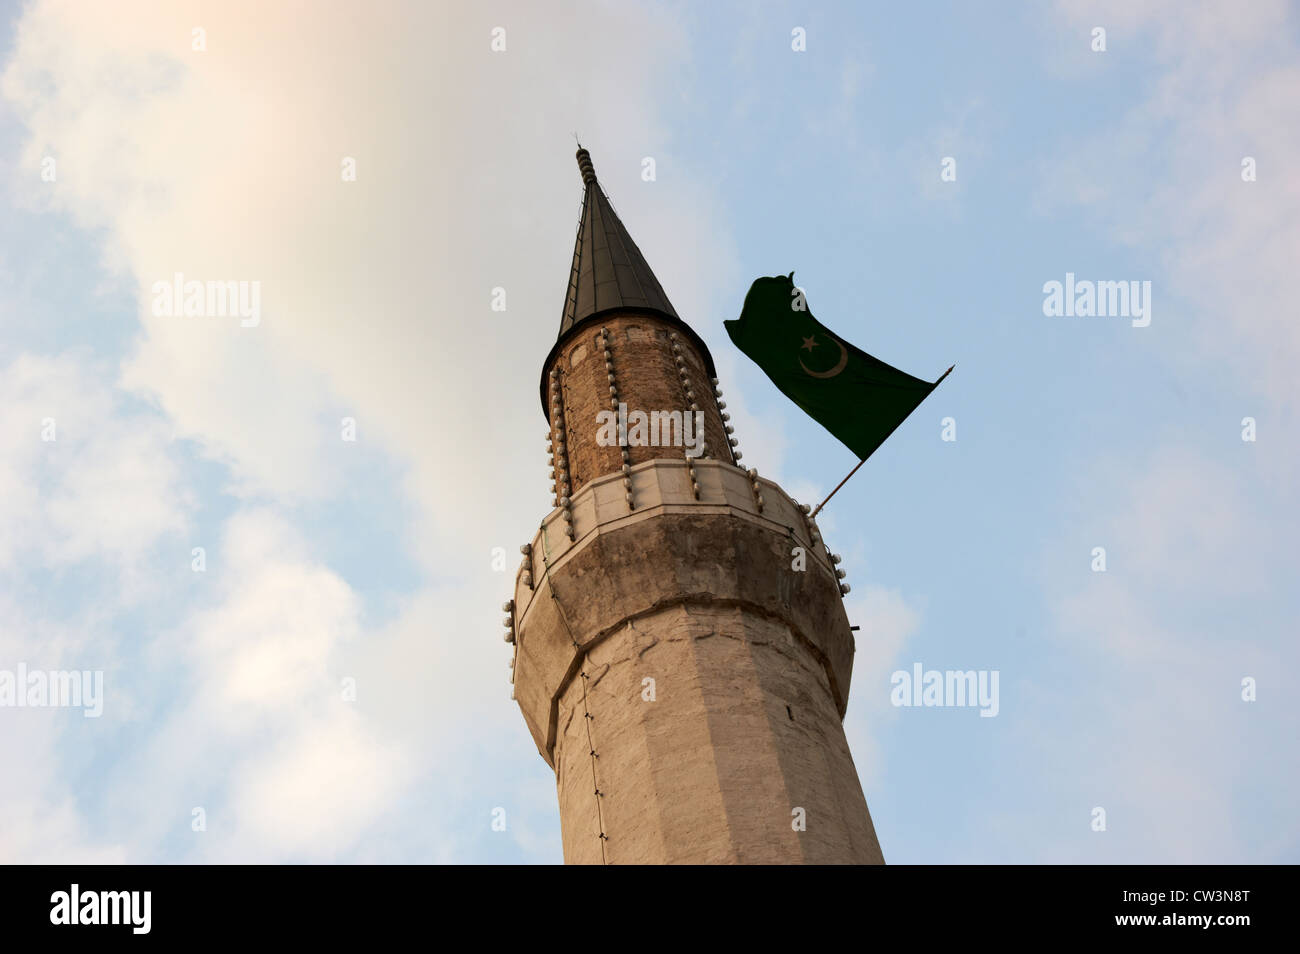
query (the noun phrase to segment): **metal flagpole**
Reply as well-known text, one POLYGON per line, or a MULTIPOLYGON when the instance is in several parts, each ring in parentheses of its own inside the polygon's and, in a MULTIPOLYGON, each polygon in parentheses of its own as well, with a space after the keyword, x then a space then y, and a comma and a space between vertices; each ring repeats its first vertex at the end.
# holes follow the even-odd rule
POLYGON ((810 515, 810 519, 814 518, 826 504, 835 494, 853 475, 865 462, 866 458, 863 458, 835 488, 831 492, 826 499, 813 510, 810 515))
MULTIPOLYGON (((812 519, 818 514, 835 494, 857 471, 865 462, 866 458, 862 458, 849 473, 814 510, 810 513, 809 518, 812 519)), ((935 382, 934 387, 937 387, 951 372, 955 367, 955 363, 935 382)))

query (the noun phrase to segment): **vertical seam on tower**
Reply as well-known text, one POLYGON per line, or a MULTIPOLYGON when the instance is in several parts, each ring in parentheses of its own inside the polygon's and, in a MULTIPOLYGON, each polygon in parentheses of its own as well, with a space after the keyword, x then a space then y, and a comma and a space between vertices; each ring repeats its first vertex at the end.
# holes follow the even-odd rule
MULTIPOLYGON (((683 395, 688 402, 684 414, 692 415, 692 426, 694 426, 695 403, 693 399, 693 393, 688 384, 685 363, 680 354, 681 349, 677 341, 679 335, 674 331, 670 331, 668 336, 669 352, 677 371, 683 395)), ((700 500, 701 491, 694 465, 694 460, 689 454, 684 452, 684 456, 692 489, 694 500, 700 500)), ((701 456, 708 457, 705 435, 699 435, 700 441, 701 456)))
POLYGON ((730 435, 735 430, 729 431, 728 417, 725 412, 726 405, 721 396, 721 390, 716 377, 709 380, 711 398, 718 412, 722 430, 722 436, 728 451, 732 464, 737 467, 742 467, 739 462, 743 455, 738 450, 738 441, 730 435))
POLYGON ((562 352, 557 358, 557 362, 551 373, 551 406, 552 430, 557 439, 556 450, 563 448, 563 467, 557 471, 557 493, 555 504, 563 509, 563 516, 567 526, 566 534, 571 541, 575 539, 575 531, 573 521, 570 478, 575 476, 572 474, 568 440, 565 427, 566 417, 564 410, 565 404, 562 388, 566 385, 562 371, 564 356, 562 352))
POLYGON ((620 401, 608 327, 603 325, 598 335, 602 343, 602 362, 605 368, 611 407, 616 416, 616 434, 619 439, 617 445, 620 456, 620 470, 623 476, 625 498, 630 511, 635 509, 635 503, 632 491, 632 483, 630 475, 630 451, 621 439, 626 436, 618 426, 617 419, 620 401))
MULTIPOLYGON (((608 865, 604 844, 609 840, 605 830, 600 800, 603 796, 599 789, 595 763, 598 757, 592 741, 590 724, 594 719, 589 710, 586 681, 588 677, 584 669, 580 669, 583 692, 582 698, 584 720, 589 748, 598 825, 602 865, 608 865)), ((543 564, 549 592, 557 610, 558 615, 573 646, 583 658, 582 663, 584 667, 588 656, 574 637, 561 602, 555 592, 554 585, 549 572, 549 545, 545 522, 542 525, 544 547, 543 552, 543 564)))
MULTIPOLYGON (((608 839, 605 830, 601 805, 601 799, 603 795, 599 788, 596 770, 596 761, 599 757, 594 748, 591 732, 591 723, 595 719, 590 713, 588 701, 587 686, 588 675, 584 669, 579 672, 582 679, 583 695, 584 720, 586 727, 593 786, 599 831, 598 838, 600 842, 602 864, 608 864, 605 849, 605 843, 608 839)), ((589 658, 583 653, 583 662, 584 668, 589 658)))

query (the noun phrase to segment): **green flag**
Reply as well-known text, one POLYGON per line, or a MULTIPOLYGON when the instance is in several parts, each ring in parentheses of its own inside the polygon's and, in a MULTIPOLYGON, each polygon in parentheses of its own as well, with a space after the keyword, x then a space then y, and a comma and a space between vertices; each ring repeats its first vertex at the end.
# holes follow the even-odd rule
POLYGON ((889 366, 837 337, 814 318, 793 281, 793 272, 788 276, 758 278, 751 286, 738 319, 723 322, 734 344, 759 365, 779 390, 862 459, 869 457, 938 384, 921 380, 889 366))

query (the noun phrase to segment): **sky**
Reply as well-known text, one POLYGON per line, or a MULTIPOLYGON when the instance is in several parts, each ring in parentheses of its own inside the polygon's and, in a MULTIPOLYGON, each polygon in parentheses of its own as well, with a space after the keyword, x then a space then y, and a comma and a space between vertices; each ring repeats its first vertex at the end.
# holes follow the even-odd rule
POLYGON ((500 603, 510 597, 517 552, 551 507, 536 377, 557 332, 583 189, 573 156, 578 135, 615 206, 679 313, 710 345, 746 461, 804 502, 820 500, 855 463, 854 455, 786 400, 724 335, 754 278, 793 271, 816 318, 864 350, 923 379, 957 368, 837 495, 818 520, 854 587, 844 602, 859 639, 845 732, 889 863, 1300 863, 1297 531, 1299 522, 1300 9, 1293 3, 830 4, 70 2, 0 0, 0 670, 102 671, 103 710, 0 706, 0 862, 310 862, 557 863, 562 861, 554 782, 511 699, 500 603), (999 712, 892 705, 892 674, 914 667, 999 673, 999 712), (1081 280, 1150 282, 1150 321, 1045 315, 1046 284, 1081 280), (187 278, 259 282, 259 320, 157 314, 155 283, 187 278))

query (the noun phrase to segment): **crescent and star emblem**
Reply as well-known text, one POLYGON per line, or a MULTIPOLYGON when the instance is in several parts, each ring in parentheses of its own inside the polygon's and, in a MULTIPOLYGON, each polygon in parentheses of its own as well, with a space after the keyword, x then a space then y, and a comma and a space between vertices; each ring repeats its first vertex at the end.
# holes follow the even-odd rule
MULTIPOLYGON (((840 356, 836 365, 827 371, 819 372, 811 370, 803 362, 801 357, 799 360, 800 366, 811 377, 822 379, 832 378, 840 374, 848 364, 848 354, 842 343, 832 336, 828 336, 840 350, 840 356)), ((801 350, 811 350, 818 345, 815 335, 803 339, 801 350)))

